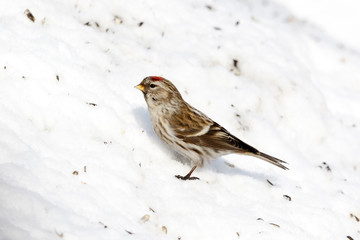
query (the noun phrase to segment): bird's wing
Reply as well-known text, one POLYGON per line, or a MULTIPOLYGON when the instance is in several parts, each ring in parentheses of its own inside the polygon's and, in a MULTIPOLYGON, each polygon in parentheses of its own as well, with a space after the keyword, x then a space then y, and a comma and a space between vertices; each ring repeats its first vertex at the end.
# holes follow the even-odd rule
POLYGON ((169 122, 171 128, 176 136, 181 138, 186 137, 194 137, 201 136, 207 133, 214 122, 204 114, 191 107, 189 107, 186 111, 182 111, 178 114, 173 114, 169 122))
POLYGON ((172 130, 176 136, 181 139, 185 142, 211 148, 215 150, 222 151, 246 152, 250 152, 255 154, 259 151, 247 144, 242 141, 231 134, 224 128, 212 120, 204 114, 186 103, 183 110, 177 114, 173 114, 169 122, 172 130))
POLYGON ((241 152, 245 153, 247 152, 255 154, 259 151, 253 147, 247 144, 231 134, 224 128, 215 122, 211 122, 213 123, 206 128, 202 130, 208 130, 206 131, 200 131, 203 133, 196 136, 184 136, 182 141, 195 144, 202 146, 211 148, 215 150, 222 151, 226 151, 241 152))

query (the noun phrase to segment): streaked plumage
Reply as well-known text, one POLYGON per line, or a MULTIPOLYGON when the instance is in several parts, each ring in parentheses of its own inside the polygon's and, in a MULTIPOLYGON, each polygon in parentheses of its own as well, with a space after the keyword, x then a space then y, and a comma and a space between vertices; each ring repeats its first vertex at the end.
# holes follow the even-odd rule
POLYGON ((245 154, 257 157, 275 165, 283 169, 289 169, 283 165, 284 161, 268 155, 245 143, 230 133, 224 128, 196 109, 184 101, 180 93, 170 81, 160 77, 151 76, 146 78, 135 87, 142 91, 149 111, 153 128, 158 137, 168 144, 175 151, 189 159, 193 167, 189 173, 184 177, 177 175, 176 177, 185 180, 198 178, 190 176, 197 166, 202 167, 205 162, 212 160, 220 156, 232 153, 238 153, 245 154))

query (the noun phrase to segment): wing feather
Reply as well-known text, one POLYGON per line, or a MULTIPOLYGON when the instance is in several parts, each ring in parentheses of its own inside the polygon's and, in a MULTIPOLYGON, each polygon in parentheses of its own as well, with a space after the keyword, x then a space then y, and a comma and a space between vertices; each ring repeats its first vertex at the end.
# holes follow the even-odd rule
POLYGON ((218 151, 246 152, 250 152, 256 154, 258 150, 242 141, 231 134, 224 128, 215 122, 214 121, 207 132, 201 135, 195 136, 191 136, 183 137, 183 141, 186 142, 196 144, 201 146, 206 147, 212 148, 218 151))

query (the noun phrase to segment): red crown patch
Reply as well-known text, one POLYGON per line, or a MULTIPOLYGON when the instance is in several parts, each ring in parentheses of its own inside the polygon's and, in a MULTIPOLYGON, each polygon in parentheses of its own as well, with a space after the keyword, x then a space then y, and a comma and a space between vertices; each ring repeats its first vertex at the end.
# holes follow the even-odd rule
POLYGON ((150 76, 151 80, 156 81, 162 81, 164 78, 156 76, 150 76))

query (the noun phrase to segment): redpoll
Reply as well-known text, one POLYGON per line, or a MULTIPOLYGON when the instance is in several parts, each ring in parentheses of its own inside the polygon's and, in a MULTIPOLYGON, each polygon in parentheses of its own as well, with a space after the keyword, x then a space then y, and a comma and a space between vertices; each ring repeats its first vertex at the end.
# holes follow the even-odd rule
POLYGON ((282 164, 286 162, 261 152, 255 148, 247 144, 228 132, 227 130, 212 120, 204 114, 186 103, 177 89, 170 81, 161 77, 151 76, 145 78, 136 88, 142 91, 149 111, 153 128, 157 136, 170 146, 174 150, 185 157, 190 161, 192 168, 188 174, 184 176, 176 175, 178 179, 188 180, 199 179, 191 176, 196 167, 202 167, 204 163, 226 154, 239 153, 254 156, 273 164, 283 169, 289 169, 282 164))

